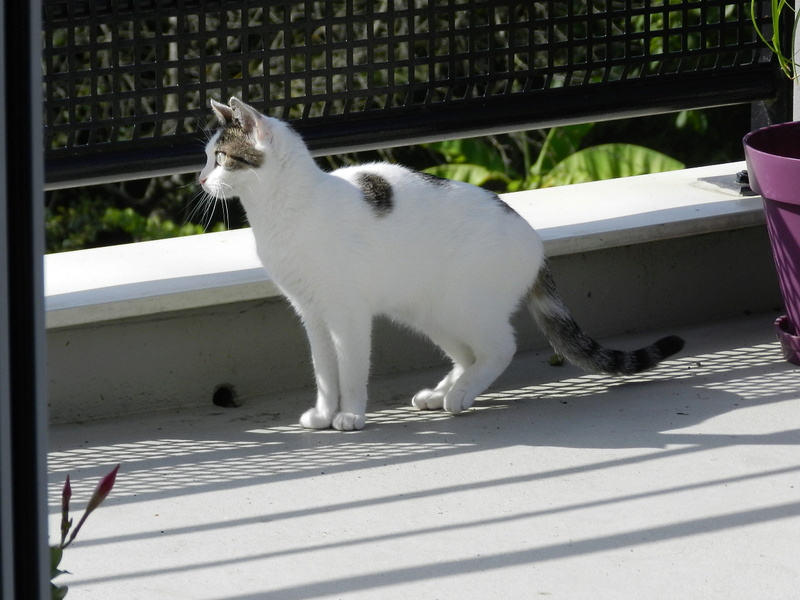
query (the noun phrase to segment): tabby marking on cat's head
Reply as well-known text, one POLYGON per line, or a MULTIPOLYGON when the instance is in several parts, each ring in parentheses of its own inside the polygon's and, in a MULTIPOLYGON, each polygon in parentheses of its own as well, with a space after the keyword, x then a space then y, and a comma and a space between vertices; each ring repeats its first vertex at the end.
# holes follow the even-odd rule
POLYGON ((249 168, 258 168, 263 164, 264 154, 254 146, 260 126, 260 115, 253 115, 250 109, 237 100, 232 99, 230 107, 224 105, 212 100, 211 105, 223 126, 216 140, 214 155, 216 164, 230 170, 249 168))
POLYGON ((234 124, 224 127, 221 131, 215 146, 215 156, 216 164, 226 169, 231 170, 251 168, 258 168, 263 164, 264 154, 255 147, 251 138, 240 125, 234 122, 234 124))
POLYGON ((237 187, 246 183, 244 176, 259 169, 265 162, 265 150, 270 138, 270 128, 263 116, 237 99, 231 98, 230 107, 212 100, 211 105, 221 124, 221 128, 212 136, 206 148, 207 162, 200 174, 199 181, 206 196, 205 201, 206 207, 203 212, 213 211, 213 205, 219 200, 227 200, 236 196, 237 187))

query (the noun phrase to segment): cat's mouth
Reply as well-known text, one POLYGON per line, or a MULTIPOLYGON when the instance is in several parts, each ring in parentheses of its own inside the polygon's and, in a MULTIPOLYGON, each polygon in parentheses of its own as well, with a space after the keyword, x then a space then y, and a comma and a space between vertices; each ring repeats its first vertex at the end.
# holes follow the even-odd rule
POLYGON ((228 194, 230 186, 212 177, 201 177, 199 179, 200 186, 207 197, 208 201, 226 201, 232 198, 228 194))

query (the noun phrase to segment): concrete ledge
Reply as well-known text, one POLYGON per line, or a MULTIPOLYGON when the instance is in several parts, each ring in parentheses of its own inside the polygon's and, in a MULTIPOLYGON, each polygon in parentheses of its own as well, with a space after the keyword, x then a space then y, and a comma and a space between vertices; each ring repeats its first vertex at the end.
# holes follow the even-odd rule
POLYGON ((741 194, 741 186, 735 184, 736 173, 746 168, 744 161, 670 172, 508 194, 503 198, 530 222, 542 235, 548 255, 552 257, 748 227, 765 223, 761 197, 741 194))
MULTIPOLYGON (((45 257, 46 327, 53 329, 279 296, 278 290, 260 266, 250 229, 49 255, 45 257)), ((760 197, 743 197, 733 184, 736 171, 744 169, 744 163, 732 163, 653 175, 509 194, 503 199, 533 224, 543 236, 547 253, 551 257, 763 224, 760 197)))
POLYGON ((256 255, 254 240, 250 229, 225 232, 54 254, 45 256, 46 325, 48 329, 73 326, 196 308, 279 295, 278 289, 265 273, 256 255))

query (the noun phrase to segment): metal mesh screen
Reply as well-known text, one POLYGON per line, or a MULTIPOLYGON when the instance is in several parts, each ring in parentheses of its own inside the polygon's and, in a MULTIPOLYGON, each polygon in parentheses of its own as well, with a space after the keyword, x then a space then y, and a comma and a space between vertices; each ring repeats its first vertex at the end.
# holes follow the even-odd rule
POLYGON ((199 162, 209 98, 224 100, 235 94, 274 116, 290 119, 318 153, 425 140, 448 135, 466 135, 760 99, 775 93, 774 69, 758 61, 760 46, 748 18, 749 0, 508 2, 443 0, 353 0, 318 2, 275 2, 243 0, 44 0, 43 48, 48 182, 85 181, 96 177, 159 173, 194 168, 199 162))

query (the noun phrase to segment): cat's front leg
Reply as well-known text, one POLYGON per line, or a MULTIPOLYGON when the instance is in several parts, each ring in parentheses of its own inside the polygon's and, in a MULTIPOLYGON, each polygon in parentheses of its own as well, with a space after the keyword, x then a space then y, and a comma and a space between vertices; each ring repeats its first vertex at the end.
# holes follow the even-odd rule
POLYGON ((334 343, 339 371, 339 410, 333 417, 332 426, 336 429, 342 431, 360 430, 364 427, 366 418, 367 391, 370 357, 372 317, 366 310, 360 310, 356 307, 349 307, 347 311, 335 316, 328 321, 331 337, 334 343))
POLYGON ((311 351, 317 389, 317 399, 315 407, 309 409, 300 417, 300 424, 304 427, 312 429, 325 429, 330 428, 339 405, 339 393, 338 366, 334 344, 327 327, 321 318, 309 316, 300 311, 309 341, 311 351))
POLYGON ((333 417, 326 411, 318 406, 315 406, 305 411, 300 418, 300 425, 309 429, 326 429, 330 428, 333 420, 333 417))

